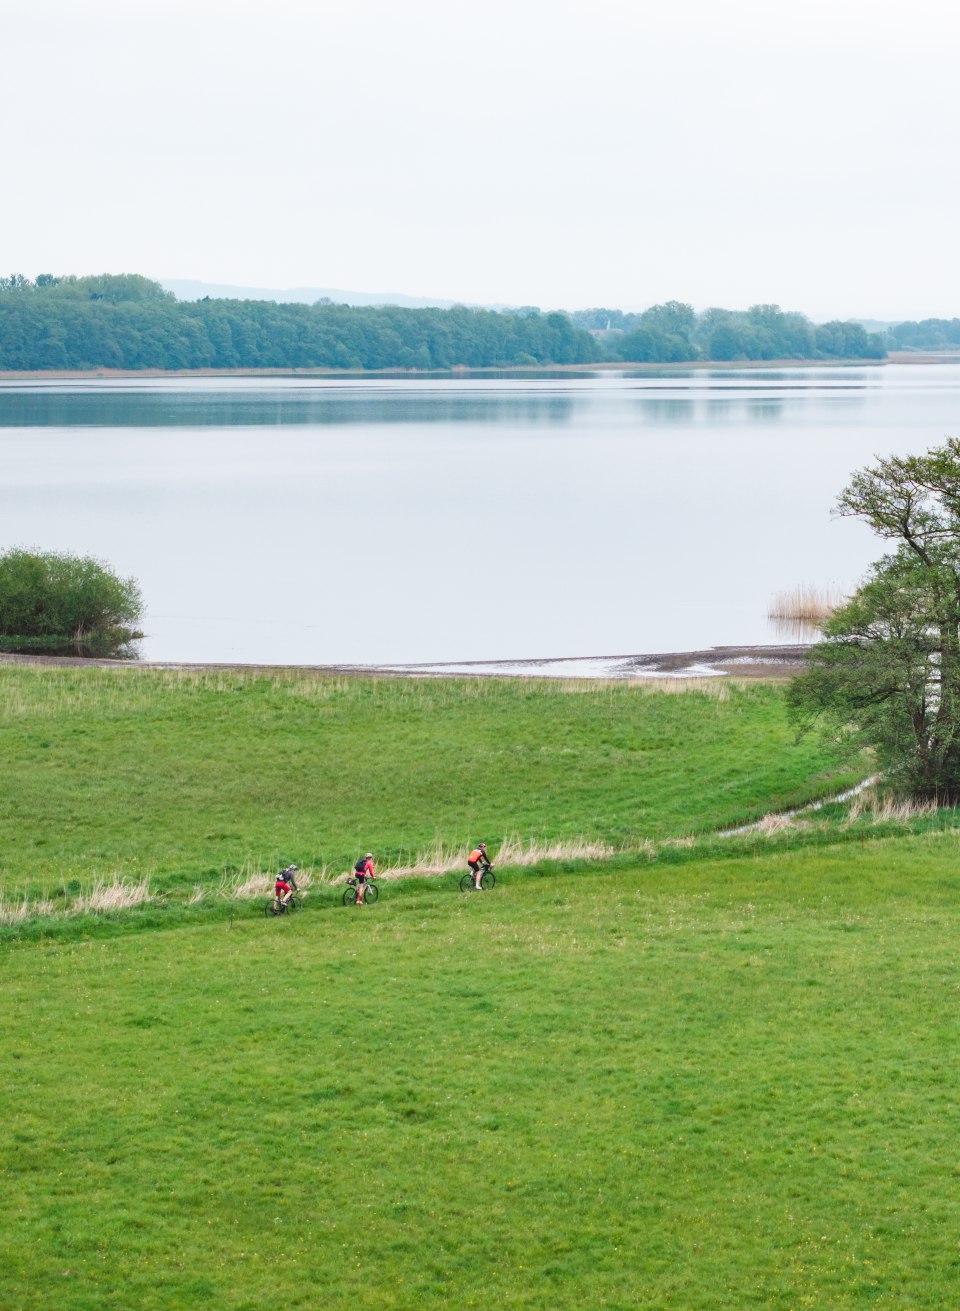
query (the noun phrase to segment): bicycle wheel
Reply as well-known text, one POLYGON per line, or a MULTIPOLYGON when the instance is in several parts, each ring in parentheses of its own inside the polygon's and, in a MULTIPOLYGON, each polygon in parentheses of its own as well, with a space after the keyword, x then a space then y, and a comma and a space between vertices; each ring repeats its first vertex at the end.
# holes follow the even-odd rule
POLYGON ((302 896, 294 895, 287 904, 286 909, 291 912, 299 912, 303 907, 302 896))
POLYGON ((379 896, 379 888, 373 883, 367 882, 364 888, 364 902, 371 904, 376 902, 379 896))
POLYGON ((344 906, 356 903, 357 891, 356 884, 348 884, 343 893, 342 902, 344 906))
POLYGON ((484 890, 491 890, 495 887, 496 881, 494 874, 491 870, 485 870, 481 876, 481 888, 484 890))
POLYGON ((467 873, 462 876, 459 885, 460 889, 463 893, 474 889, 474 878, 471 873, 467 873))
POLYGON ((264 915, 268 917, 281 913, 277 910, 275 901, 272 897, 264 906, 264 915))

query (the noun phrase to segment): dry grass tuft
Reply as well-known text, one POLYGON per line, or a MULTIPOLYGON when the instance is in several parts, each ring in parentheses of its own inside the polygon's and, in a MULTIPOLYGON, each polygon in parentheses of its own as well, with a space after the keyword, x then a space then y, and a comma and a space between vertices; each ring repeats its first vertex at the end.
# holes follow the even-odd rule
POLYGON ((90 891, 75 898, 71 904, 70 909, 72 913, 102 913, 126 909, 149 902, 152 898, 149 881, 146 877, 135 882, 115 876, 110 883, 98 881, 94 883, 90 891))
MULTIPOLYGON (((496 852, 495 866, 531 866, 542 860, 600 859, 616 854, 616 848, 604 842, 582 838, 545 842, 532 839, 524 840, 516 835, 505 836, 496 852)), ((418 852, 412 862, 387 867, 378 874, 378 878, 389 880, 410 877, 431 877, 464 870, 469 849, 465 847, 451 848, 438 842, 433 848, 418 852)), ((350 877, 351 871, 339 876, 335 881, 340 882, 350 877)))
MULTIPOLYGON (((262 870, 248 867, 234 875, 223 875, 216 889, 216 896, 237 900, 247 900, 274 893, 275 873, 266 873, 262 870)), ((299 891, 304 892, 316 883, 325 884, 333 881, 325 865, 319 869, 297 869, 296 878, 299 891)))
POLYGON ((274 888, 274 876, 259 871, 231 876, 223 876, 217 889, 218 895, 239 900, 246 900, 272 893, 274 888))
POLYGON ((763 836, 770 837, 796 827, 796 823, 792 816, 788 814, 769 813, 754 825, 754 831, 763 836))
POLYGON ((615 854, 616 848, 607 843, 580 837, 547 843, 530 840, 525 843, 516 836, 504 837, 497 854, 497 862, 512 866, 532 865, 542 860, 603 859, 615 854))
POLYGON ((8 903, 0 897, 0 925, 10 925, 23 922, 31 915, 29 899, 25 896, 21 902, 15 903, 8 903))
POLYGON ((937 803, 933 801, 898 800, 889 794, 881 798, 874 792, 864 791, 855 797, 848 812, 847 822, 852 823, 861 818, 870 819, 874 825, 884 823, 907 824, 916 819, 934 814, 938 809, 937 803))

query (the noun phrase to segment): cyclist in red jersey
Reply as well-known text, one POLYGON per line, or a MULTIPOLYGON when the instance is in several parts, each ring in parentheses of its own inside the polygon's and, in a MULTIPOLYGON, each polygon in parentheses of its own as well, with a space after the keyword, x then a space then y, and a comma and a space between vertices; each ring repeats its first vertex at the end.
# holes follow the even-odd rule
POLYGON ((483 890, 481 884, 482 874, 493 867, 486 854, 486 848, 484 843, 480 843, 471 852, 467 858, 467 862, 473 874, 475 890, 483 890))
POLYGON ((278 873, 275 878, 275 912, 279 913, 282 904, 287 905, 293 893, 297 888, 295 877, 296 865, 290 865, 278 873))
POLYGON ((374 880, 375 878, 372 853, 368 852, 365 856, 359 859, 355 864, 354 871, 357 881, 357 888, 356 905, 362 905, 365 883, 367 879, 374 880))

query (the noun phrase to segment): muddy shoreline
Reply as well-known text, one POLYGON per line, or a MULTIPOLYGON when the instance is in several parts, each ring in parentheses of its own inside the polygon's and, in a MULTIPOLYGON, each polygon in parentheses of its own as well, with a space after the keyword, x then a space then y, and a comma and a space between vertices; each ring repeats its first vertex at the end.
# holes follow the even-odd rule
POLYGON ((687 652, 610 655, 590 657, 551 657, 477 661, 382 664, 275 664, 210 662, 132 661, 61 656, 0 653, 0 669, 5 665, 29 665, 53 667, 90 667, 123 670, 155 670, 208 671, 397 677, 495 677, 631 679, 730 677, 749 679, 781 680, 790 677, 801 669, 807 644, 723 646, 687 652))

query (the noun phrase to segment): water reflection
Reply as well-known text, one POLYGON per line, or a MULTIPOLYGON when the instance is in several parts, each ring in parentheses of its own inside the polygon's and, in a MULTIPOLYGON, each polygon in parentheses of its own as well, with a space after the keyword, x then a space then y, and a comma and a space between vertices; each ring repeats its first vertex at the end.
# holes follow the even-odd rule
POLYGON ((634 413, 637 421, 650 426, 688 424, 694 421, 697 402, 691 399, 680 397, 662 397, 645 395, 641 397, 631 398, 634 413))
POLYGON ((149 428, 166 427, 227 427, 308 425, 485 423, 560 426, 568 421, 573 403, 572 397, 518 391, 487 394, 468 392, 367 393, 360 389, 355 393, 311 391, 295 392, 189 392, 185 393, 104 391, 72 393, 0 391, 0 428, 37 427, 149 428))
POLYGON ((767 424, 779 420, 783 414, 784 406, 783 402, 768 399, 754 401, 746 406, 746 416, 751 422, 767 424))
POLYGON ((920 451, 958 429, 960 366, 891 365, 857 370, 697 371, 621 376, 417 380, 179 379, 0 385, 0 546, 18 543, 94 554, 140 580, 148 601, 146 657, 161 660, 229 660, 289 663, 451 661, 699 650, 712 646, 816 639, 812 625, 767 623, 770 597, 801 578, 833 578, 850 587, 881 551, 865 525, 828 513, 851 473, 880 453, 920 451))
POLYGON ((768 616, 768 622, 771 633, 782 640, 797 643, 809 643, 821 640, 822 634, 820 626, 804 619, 776 617, 768 616))

